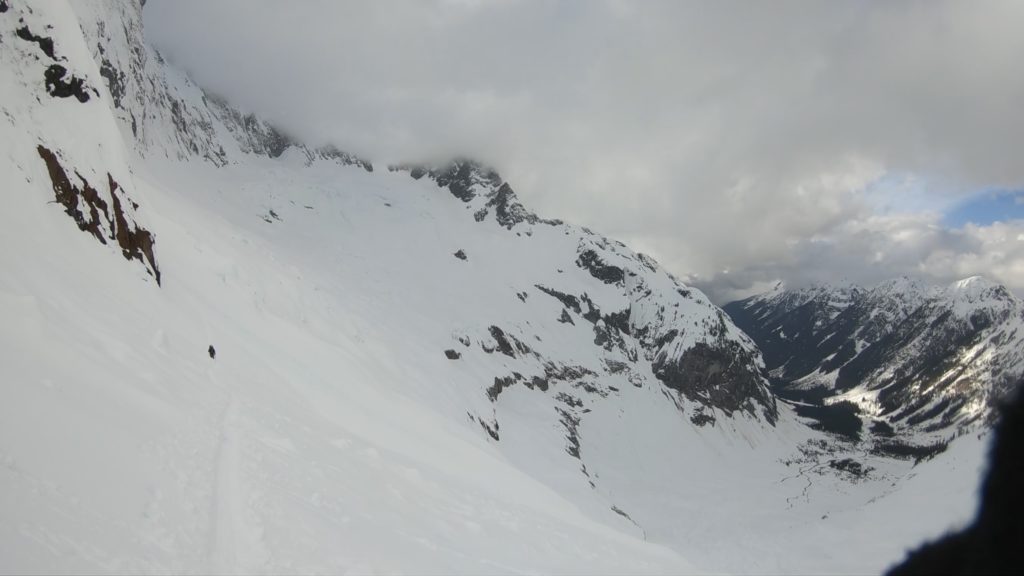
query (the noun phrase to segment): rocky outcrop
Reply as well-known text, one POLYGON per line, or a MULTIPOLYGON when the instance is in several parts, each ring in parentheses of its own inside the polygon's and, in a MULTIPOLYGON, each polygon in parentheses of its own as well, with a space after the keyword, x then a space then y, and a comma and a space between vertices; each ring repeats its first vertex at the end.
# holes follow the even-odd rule
POLYGON ((450 191, 452 195, 464 202, 469 202, 477 196, 477 185, 486 188, 495 188, 502 184, 501 178, 494 170, 469 160, 457 160, 444 167, 431 170, 413 167, 410 171, 415 170, 414 179, 425 175, 434 180, 439 187, 446 188, 450 191))
POLYGON ((23 25, 16 30, 16 36, 25 41, 35 43, 43 53, 50 59, 56 61, 57 57, 55 51, 54 42, 52 38, 38 35, 33 33, 27 26, 23 25))
MULTIPOLYGON (((774 400, 763 386, 761 377, 747 368, 750 362, 749 353, 733 342, 722 342, 717 348, 705 343, 699 343, 687 350, 677 359, 671 359, 667 354, 659 353, 653 365, 656 377, 668 387, 679 392, 692 401, 701 405, 719 408, 728 415, 740 410, 755 413, 756 403, 774 407, 774 400)), ((714 419, 702 414, 700 418, 693 420, 695 424, 713 423, 714 419)), ((774 422, 777 417, 777 410, 771 410, 766 413, 770 422, 774 422)))
POLYGON ((54 152, 41 145, 36 150, 45 164, 50 178, 56 202, 64 207, 65 213, 74 220, 79 229, 90 234, 103 245, 110 241, 117 245, 126 259, 139 261, 160 285, 161 275, 154 253, 155 240, 151 233, 135 224, 132 214, 138 206, 128 198, 113 177, 108 173, 107 192, 101 193, 76 171, 77 184, 72 182, 60 160, 54 152))
POLYGON ((585 250, 579 256, 576 262, 577 266, 586 270, 595 278, 607 284, 620 284, 624 281, 625 273, 621 268, 605 264, 597 254, 592 250, 585 250))
POLYGON ((52 96, 60 98, 66 98, 73 97, 82 103, 88 102, 91 97, 89 90, 86 86, 84 79, 68 73, 67 69, 63 66, 58 64, 52 64, 46 70, 44 74, 46 90, 52 96))
POLYGON ((96 91, 89 87, 84 79, 70 72, 65 65, 57 62, 66 63, 66 59, 58 55, 56 49, 54 41, 51 37, 34 34, 27 25, 23 25, 16 30, 16 36, 24 41, 36 44, 39 50, 50 60, 55 62, 47 66, 43 73, 44 85, 47 93, 51 96, 58 98, 68 98, 73 97, 82 103, 88 102, 96 91))
POLYGON ((443 189, 447 189, 454 197, 472 206, 475 220, 481 223, 493 214, 494 220, 499 225, 509 230, 520 224, 536 224, 561 225, 562 221, 541 219, 523 206, 512 188, 494 169, 469 159, 461 158, 440 166, 432 166, 420 164, 401 164, 389 166, 390 171, 408 172, 413 179, 429 178, 443 189))

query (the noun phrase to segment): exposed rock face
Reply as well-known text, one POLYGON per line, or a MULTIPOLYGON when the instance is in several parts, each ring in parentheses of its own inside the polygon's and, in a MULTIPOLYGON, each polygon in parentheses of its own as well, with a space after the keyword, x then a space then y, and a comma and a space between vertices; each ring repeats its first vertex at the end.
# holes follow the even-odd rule
POLYGON ((496 350, 501 353, 511 358, 515 358, 519 354, 528 354, 532 352, 528 346, 513 336, 506 335, 502 329, 496 326, 490 326, 488 330, 493 339, 497 343, 496 350))
POLYGON ((906 278, 890 281, 870 289, 855 287, 816 287, 796 291, 778 290, 725 306, 735 322, 755 339, 764 351, 766 363, 778 385, 805 390, 817 390, 818 396, 853 398, 867 414, 890 425, 925 431, 938 431, 989 419, 993 406, 1009 393, 1024 372, 1024 305, 1004 287, 976 276, 943 288, 928 288, 906 278))
MULTIPOLYGON (((37 44, 39 48, 46 56, 52 60, 57 60, 54 45, 52 38, 40 36, 35 34, 26 26, 22 26, 16 30, 16 35, 23 40, 37 44)), ((6 4, 3 9, 6 11, 6 4)))
POLYGON ((510 230, 519 223, 559 225, 562 221, 541 219, 522 205, 512 188, 494 169, 467 159, 457 159, 445 165, 437 167, 413 164, 394 165, 388 168, 392 171, 406 171, 416 180, 427 177, 436 182, 439 187, 447 189, 453 196, 473 207, 475 220, 482 223, 492 212, 495 220, 500 226, 510 230))
POLYGON ((580 300, 575 296, 558 291, 538 284, 536 288, 542 292, 559 300, 567 308, 576 312, 576 314, 581 314, 580 300))
POLYGON ((67 69, 58 64, 53 64, 48 67, 45 73, 45 83, 47 91, 51 96, 62 98, 75 97, 79 102, 84 103, 89 101, 90 95, 85 85, 84 79, 78 77, 73 75, 69 75, 67 69))
POLYGON ((440 187, 446 188, 457 198, 465 202, 469 202, 476 197, 474 186, 480 184, 493 187, 502 185, 501 178, 494 170, 468 160, 458 160, 441 169, 432 170, 427 173, 440 187))
POLYGON ((607 284, 622 284, 625 275, 622 269, 605 264, 593 250, 585 250, 579 257, 576 262, 578 266, 589 271, 593 277, 607 284))
POLYGON ((40 145, 37 149, 39 155, 45 163, 50 177, 56 201, 64 207, 65 213, 73 219, 81 231, 87 232, 104 245, 109 240, 114 241, 128 260, 139 260, 159 284, 162 279, 154 254, 154 239, 152 234, 134 223, 133 213, 137 205, 129 200, 112 176, 108 174, 108 190, 106 194, 101 193, 80 175, 75 173, 80 185, 73 184, 57 156, 50 150, 40 145))
MULTIPOLYGON (((62 64, 55 63, 48 65, 43 74, 45 87, 48 94, 57 98, 64 98, 75 97, 79 102, 84 103, 90 100, 93 90, 89 88, 84 79, 73 74, 62 64)), ((16 36, 24 41, 34 43, 46 57, 55 62, 62 62, 66 60, 58 55, 52 38, 34 34, 26 24, 16 29, 16 36)))
MULTIPOLYGON (((772 399, 768 391, 763 388, 760 376, 746 368, 750 361, 748 352, 735 343, 725 342, 716 348, 704 343, 699 343, 683 353, 678 360, 672 362, 666 354, 657 355, 654 365, 655 374, 666 386, 680 392, 694 402, 720 408, 727 414, 742 410, 754 413, 756 404, 771 405, 772 399)), ((774 421, 775 413, 769 413, 770 421, 774 421)))
POLYGON ((123 108, 122 102, 125 95, 125 87, 126 77, 123 71, 116 69, 109 61, 104 58, 101 62, 100 74, 104 79, 110 92, 114 106, 119 109, 123 108))

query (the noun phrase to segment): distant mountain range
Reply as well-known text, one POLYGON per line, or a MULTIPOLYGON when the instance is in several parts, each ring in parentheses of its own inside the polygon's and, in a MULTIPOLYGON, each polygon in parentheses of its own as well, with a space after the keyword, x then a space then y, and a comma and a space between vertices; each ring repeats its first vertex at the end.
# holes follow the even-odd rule
POLYGON ((726 305, 723 310, 758 343, 775 389, 782 394, 825 403, 852 402, 869 420, 907 432, 943 432, 992 419, 995 407, 1017 386, 1024 374, 1024 303, 1003 286, 980 277, 971 277, 943 287, 929 286, 907 278, 899 278, 871 287, 818 285, 790 290, 780 284, 768 292, 726 305))

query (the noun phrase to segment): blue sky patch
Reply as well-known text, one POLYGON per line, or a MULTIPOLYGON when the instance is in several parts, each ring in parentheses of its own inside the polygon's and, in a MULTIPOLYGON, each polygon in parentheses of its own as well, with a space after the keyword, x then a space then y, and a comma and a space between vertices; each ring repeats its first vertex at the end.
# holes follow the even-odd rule
POLYGON ((961 227, 969 223, 973 223, 977 225, 988 225, 994 222, 1018 219, 1024 219, 1024 189, 1014 191, 992 191, 983 193, 970 198, 953 207, 944 217, 944 222, 948 225, 954 227, 961 227))

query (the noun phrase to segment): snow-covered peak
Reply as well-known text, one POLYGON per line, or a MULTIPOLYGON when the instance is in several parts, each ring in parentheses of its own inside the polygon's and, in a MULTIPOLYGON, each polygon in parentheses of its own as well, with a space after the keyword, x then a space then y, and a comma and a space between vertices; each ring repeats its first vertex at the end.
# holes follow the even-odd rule
POLYGON ((837 285, 826 283, 816 283, 794 289, 788 288, 783 282, 779 282, 770 290, 730 305, 734 307, 741 306, 765 322, 780 321, 783 316, 799 309, 806 309, 806 312, 819 317, 818 323, 832 320, 855 301, 864 292, 862 288, 853 284, 837 285))
POLYGON ((893 324, 903 321, 907 317, 930 299, 939 287, 928 288, 918 279, 904 276, 881 282, 863 293, 860 304, 863 308, 869 310, 868 314, 878 325, 872 329, 880 334, 889 330, 893 324))
POLYGON ((946 292, 953 299, 970 302, 981 302, 987 300, 999 300, 1016 299, 1003 285, 981 276, 976 275, 954 282, 948 286, 946 292))
POLYGON ((914 294, 923 293, 926 288, 921 280, 907 276, 902 276, 891 279, 879 283, 871 288, 871 292, 878 293, 903 294, 914 294))

